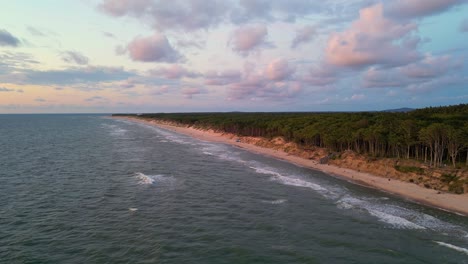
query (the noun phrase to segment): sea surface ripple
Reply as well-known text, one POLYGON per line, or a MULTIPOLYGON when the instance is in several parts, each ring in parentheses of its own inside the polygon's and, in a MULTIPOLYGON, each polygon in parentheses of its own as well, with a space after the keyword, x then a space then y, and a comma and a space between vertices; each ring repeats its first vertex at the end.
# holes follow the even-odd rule
POLYGON ((416 204, 385 193, 352 184, 325 174, 252 153, 227 145, 202 141, 162 129, 99 115, 0 115, 0 256, 0 263, 468 263, 468 219, 464 217, 416 204))

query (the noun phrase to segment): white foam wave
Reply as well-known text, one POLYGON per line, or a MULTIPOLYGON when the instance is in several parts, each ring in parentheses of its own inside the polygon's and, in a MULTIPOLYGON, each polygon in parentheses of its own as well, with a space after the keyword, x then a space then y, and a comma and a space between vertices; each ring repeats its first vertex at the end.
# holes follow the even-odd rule
POLYGON ((376 217, 381 221, 389 224, 393 226, 398 228, 409 229, 426 229, 425 227, 421 226, 410 221, 404 218, 394 215, 390 214, 380 211, 372 209, 367 209, 368 212, 372 215, 376 217))
POLYGON ((138 183, 143 185, 147 185, 152 184, 156 181, 152 177, 139 172, 135 174, 135 177, 139 180, 138 183))
POLYGON ((145 185, 160 185, 166 187, 175 187, 176 183, 176 179, 175 178, 171 176, 160 175, 147 175, 139 172, 135 174, 135 176, 138 180, 138 184, 145 185))
POLYGON ((238 152, 234 151, 231 149, 227 149, 227 147, 223 145, 218 144, 206 143, 202 143, 198 145, 201 147, 200 150, 203 154, 216 157, 217 158, 223 160, 236 162, 241 164, 246 163, 246 161, 240 158, 238 152))
MULTIPOLYGON (((162 137, 161 142, 168 141, 196 146, 197 150, 206 155, 210 155, 223 160, 231 161, 247 165, 256 172, 261 174, 270 175, 272 180, 285 185, 311 189, 326 198, 335 201, 336 206, 341 209, 348 210, 357 210, 375 217, 380 221, 386 223, 394 228, 407 229, 416 229, 421 230, 428 229, 458 236, 468 236, 461 227, 449 224, 434 217, 420 212, 391 204, 388 197, 373 198, 369 197, 363 197, 352 195, 343 187, 319 184, 315 180, 308 177, 281 172, 276 169, 255 161, 246 160, 241 157, 240 152, 235 152, 221 144, 209 143, 186 138, 170 131, 148 126, 150 128, 156 131, 162 137)), ((174 181, 174 178, 161 175, 146 175, 138 173, 137 176, 140 184, 154 184, 160 182, 174 181)), ((270 201, 261 201, 265 203, 276 204, 285 203, 285 199, 270 201)))
POLYGON ((257 172, 261 174, 273 175, 272 180, 279 182, 283 184, 292 186, 303 187, 312 189, 316 191, 326 191, 328 190, 318 184, 307 181, 294 176, 287 176, 283 175, 280 173, 269 168, 262 168, 251 166, 249 167, 253 169, 257 172))
POLYGON ((346 195, 335 202, 338 208, 343 209, 351 209, 364 211, 375 217, 380 221, 388 224, 395 228, 408 229, 427 229, 427 224, 424 219, 424 215, 414 211, 396 206, 379 203, 378 200, 371 198, 370 199, 362 198, 361 199, 347 195, 346 195))
POLYGON ((436 243, 440 245, 448 248, 453 249, 457 251, 465 254, 468 255, 468 249, 462 247, 456 246, 448 243, 437 241, 433 241, 436 243))
POLYGON ((275 180, 286 185, 296 186, 299 187, 303 187, 312 189, 316 191, 328 191, 320 185, 310 182, 298 178, 294 178, 280 175, 275 177, 275 180))
POLYGON ((275 204, 275 205, 277 204, 281 204, 287 201, 286 199, 279 199, 270 201, 266 200, 261 201, 264 203, 275 204))

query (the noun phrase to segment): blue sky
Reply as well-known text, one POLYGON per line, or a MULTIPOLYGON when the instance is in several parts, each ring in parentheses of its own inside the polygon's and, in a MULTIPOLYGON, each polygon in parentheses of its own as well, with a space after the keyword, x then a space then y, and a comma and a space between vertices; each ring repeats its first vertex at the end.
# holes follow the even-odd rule
POLYGON ((468 53, 468 3, 462 0, 398 0, 388 1, 366 0, 329 0, 319 1, 297 0, 127 0, 35 1, 17 0, 3 3, 0 13, 0 113, 133 112, 248 111, 348 111, 379 110, 403 107, 422 107, 468 103, 468 69, 465 63, 468 53))

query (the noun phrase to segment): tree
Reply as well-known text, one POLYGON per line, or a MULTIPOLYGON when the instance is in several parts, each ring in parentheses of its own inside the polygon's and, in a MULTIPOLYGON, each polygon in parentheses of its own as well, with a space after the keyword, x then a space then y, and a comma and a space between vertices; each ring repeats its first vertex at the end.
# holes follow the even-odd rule
POLYGON ((462 131, 458 129, 456 129, 450 126, 447 126, 447 143, 448 153, 450 156, 452 160, 453 167, 456 167, 456 159, 459 152, 462 149, 463 145, 463 138, 462 131))

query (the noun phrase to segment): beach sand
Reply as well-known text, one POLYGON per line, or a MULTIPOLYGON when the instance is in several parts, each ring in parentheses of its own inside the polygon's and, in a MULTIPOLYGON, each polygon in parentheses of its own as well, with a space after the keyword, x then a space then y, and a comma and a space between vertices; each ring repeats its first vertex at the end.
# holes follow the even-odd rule
POLYGON ((235 136, 204 130, 200 130, 189 127, 178 126, 165 124, 154 121, 149 121, 138 118, 126 117, 114 117, 159 127, 206 141, 217 142, 228 144, 256 153, 272 157, 293 163, 300 166, 322 171, 327 174, 358 184, 377 189, 402 197, 415 202, 466 216, 468 216, 468 194, 457 195, 457 194, 446 193, 431 189, 424 188, 415 184, 377 176, 353 170, 325 164, 320 164, 316 161, 303 158, 291 155, 282 151, 266 148, 243 142, 237 142, 235 136))

